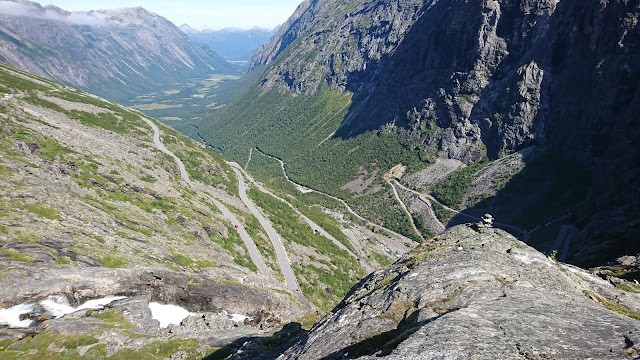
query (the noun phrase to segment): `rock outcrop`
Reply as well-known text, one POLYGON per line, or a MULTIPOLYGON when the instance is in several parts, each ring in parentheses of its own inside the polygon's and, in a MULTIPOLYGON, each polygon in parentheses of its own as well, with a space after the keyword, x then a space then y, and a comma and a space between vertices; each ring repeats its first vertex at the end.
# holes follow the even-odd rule
POLYGON ((381 357, 391 359, 582 359, 588 358, 607 359, 636 358, 640 349, 640 295, 618 289, 606 281, 584 270, 556 262, 522 243, 503 231, 490 228, 481 228, 477 231, 466 225, 460 225, 416 249, 413 253, 385 269, 373 273, 353 288, 341 303, 300 341, 284 353, 284 359, 376 359, 381 357))

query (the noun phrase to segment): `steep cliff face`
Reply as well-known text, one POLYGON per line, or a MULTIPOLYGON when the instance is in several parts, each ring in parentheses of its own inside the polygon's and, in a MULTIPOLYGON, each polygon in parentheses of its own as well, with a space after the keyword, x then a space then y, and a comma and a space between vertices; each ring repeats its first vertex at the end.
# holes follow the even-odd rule
POLYGON ((68 12, 55 7, 44 7, 30 1, 6 2, 0 13, 0 59, 6 62, 35 74, 81 88, 108 98, 123 101, 188 78, 204 76, 213 72, 226 72, 235 71, 234 67, 209 48, 202 48, 193 42, 181 31, 168 20, 140 8, 78 12, 68 12))
MULTIPOLYGON (((304 1, 292 17, 253 59, 253 67, 266 67, 261 89, 278 88, 304 95, 315 93, 325 82, 334 90, 353 94, 353 102, 333 138, 350 139, 370 129, 394 129, 402 145, 428 163, 443 159, 458 160, 468 165, 485 159, 494 160, 533 146, 548 159, 558 159, 558 166, 544 166, 544 157, 531 157, 527 162, 538 164, 535 173, 522 174, 519 195, 530 196, 532 206, 539 202, 545 177, 559 176, 563 185, 554 186, 555 198, 570 197, 571 190, 582 186, 587 190, 580 196, 581 206, 550 210, 540 226, 565 215, 580 223, 582 244, 572 261, 590 263, 606 253, 610 260, 623 253, 640 251, 637 237, 640 232, 638 165, 640 160, 636 143, 640 138, 640 130, 634 124, 640 105, 640 26, 640 2, 623 0, 574 2, 551 0, 463 0, 329 1, 304 1), (571 166, 585 171, 568 171, 571 166), (566 174, 560 175, 557 169, 565 169, 566 174)), ((513 192, 477 211, 518 207, 513 192)), ((527 216, 522 210, 508 211, 521 217, 527 216)), ((527 231, 537 227, 529 224, 527 231)))
MULTIPOLYGON (((567 104, 566 97, 581 99, 583 105, 601 103, 603 95, 596 84, 616 83, 639 79, 633 65, 637 48, 638 1, 585 2, 579 5, 555 0, 518 1, 399 0, 390 2, 370 1, 306 1, 253 59, 253 66, 272 64, 265 77, 264 86, 284 86, 297 93, 314 93, 323 80, 332 88, 351 91, 363 99, 360 106, 350 113, 347 122, 352 132, 393 122, 411 129, 411 140, 407 145, 439 151, 442 157, 456 158, 468 163, 477 161, 484 155, 477 143, 481 140, 487 145, 491 158, 535 144, 544 144, 549 128, 560 128, 570 117, 572 124, 587 122, 590 111, 570 116, 560 110, 561 104, 567 104), (421 125, 426 122, 442 128, 435 132, 421 125)), ((633 89, 628 89, 629 81, 622 99, 616 95, 618 106, 628 107, 633 89)), ((588 108, 593 105, 581 107, 574 103, 571 108, 588 108)))
POLYGON ((587 358, 612 359, 635 358, 638 352, 640 324, 637 320, 640 303, 638 294, 621 290, 598 277, 581 269, 557 263, 500 230, 459 226, 453 228, 386 269, 374 272, 353 288, 341 304, 318 324, 301 340, 284 353, 284 359, 506 359, 566 359, 587 358))

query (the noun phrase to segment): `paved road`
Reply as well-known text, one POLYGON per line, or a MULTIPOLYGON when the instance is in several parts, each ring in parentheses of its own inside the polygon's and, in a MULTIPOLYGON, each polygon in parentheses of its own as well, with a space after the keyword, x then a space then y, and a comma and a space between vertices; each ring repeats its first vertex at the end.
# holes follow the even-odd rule
POLYGON ((432 205, 431 201, 427 200, 424 196, 421 195, 417 197, 426 204, 428 208, 429 214, 438 227, 439 228, 435 230, 439 233, 443 233, 446 229, 446 227, 440 220, 436 215, 432 205))
MULTIPOLYGON (((432 201, 437 203, 446 209, 456 214, 464 216, 474 220, 481 221, 482 218, 471 215, 464 213, 449 207, 441 203, 436 199, 432 196, 428 194, 424 194, 414 190, 406 187, 398 182, 397 180, 393 179, 393 180, 398 186, 419 196, 425 197, 432 201)), ((520 233, 526 237, 527 231, 514 226, 497 222, 493 222, 494 226, 498 227, 507 228, 514 230, 520 233)), ((423 198, 422 200, 426 202, 423 198)))
MULTIPOLYGON (((213 203, 232 224, 238 226, 237 231, 246 247, 251 259, 258 269, 261 274, 269 276, 271 275, 263 259, 254 242, 250 237, 246 230, 231 211, 224 205, 207 194, 208 200, 213 203)), ((160 138, 159 129, 155 123, 144 117, 140 118, 152 127, 154 133, 153 140, 156 147, 162 152, 168 155, 174 159, 179 168, 182 180, 188 185, 192 187, 196 187, 191 181, 185 167, 184 163, 174 154, 170 151, 161 143, 160 138)))
POLYGON ((401 206, 405 213, 408 217, 411 225, 414 231, 422 240, 423 241, 425 240, 420 231, 416 227, 412 216, 408 209, 402 200, 401 200, 397 191, 391 180, 385 177, 385 179, 391 187, 394 195, 396 199, 401 206))
POLYGON ((565 225, 561 227, 561 228, 555 242, 549 250, 549 254, 556 250, 558 251, 557 256, 557 260, 563 262, 566 260, 567 253, 570 245, 571 240, 579 233, 579 229, 573 226, 569 225, 565 225))
MULTIPOLYGON (((301 298, 303 299, 300 289, 290 264, 290 262, 285 249, 278 235, 275 230, 267 220, 258 210, 248 197, 246 193, 246 187, 240 167, 237 163, 227 163, 231 165, 239 180, 239 191, 240 197, 249 210, 258 220, 260 224, 264 229, 268 236, 274 248, 278 264, 285 279, 287 287, 301 298)), ((303 303, 307 303, 305 299, 303 303)))
POLYGON ((351 244, 359 255, 363 258, 366 258, 366 254, 365 254, 357 237, 353 230, 349 229, 341 229, 342 233, 348 238, 351 244))
POLYGON ((174 154, 165 147, 160 140, 160 136, 159 129, 155 123, 144 117, 140 118, 147 123, 152 129, 154 133, 153 137, 153 141, 156 147, 162 152, 168 155, 173 158, 178 165, 182 180, 189 185, 193 185, 190 180, 188 173, 182 161, 174 154))
POLYGON ((312 230, 317 233, 333 242, 337 247, 345 251, 362 265, 366 270, 371 271, 373 270, 364 260, 356 255, 343 244, 325 230, 302 213, 290 203, 284 199, 272 193, 257 182, 236 163, 231 162, 227 163, 232 166, 236 172, 241 171, 256 188, 262 192, 282 202, 288 206, 307 223, 312 230))
POLYGON ((381 229, 409 243, 416 244, 415 241, 407 237, 393 231, 375 223, 363 217, 358 214, 343 200, 339 198, 323 192, 313 189, 308 188, 293 181, 289 178, 286 172, 284 164, 280 159, 271 155, 265 153, 256 148, 257 151, 266 156, 274 159, 280 162, 282 168, 286 179, 288 181, 300 189, 304 189, 303 193, 304 192, 314 192, 328 197, 340 202, 349 212, 357 218, 364 222, 368 225, 376 228, 381 229))

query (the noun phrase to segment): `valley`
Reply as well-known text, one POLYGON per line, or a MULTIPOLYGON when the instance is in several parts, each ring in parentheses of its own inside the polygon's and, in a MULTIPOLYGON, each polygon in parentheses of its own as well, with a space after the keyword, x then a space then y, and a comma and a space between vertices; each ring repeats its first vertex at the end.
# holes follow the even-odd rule
POLYGON ((186 24, 179 27, 163 16, 141 8, 70 11, 25 0, 0 1, 0 233, 0 358, 5 359, 353 359, 638 359, 640 355, 640 197, 637 113, 640 109, 640 2, 623 0, 575 2, 551 0, 306 0, 275 30, 195 30, 186 24))
MULTIPOLYGON (((168 128, 161 126, 140 113, 3 65, 0 74, 4 84, 15 96, 2 102, 2 173, 4 178, 1 220, 2 261, 0 282, 4 288, 16 290, 2 294, 1 304, 20 303, 52 293, 60 294, 73 305, 85 299, 115 295, 123 296, 103 311, 116 317, 129 339, 145 339, 151 334, 164 342, 144 306, 154 301, 182 306, 192 313, 204 313, 226 323, 224 311, 257 319, 254 326, 241 326, 235 331, 221 333, 219 325, 186 331, 202 338, 221 337, 205 344, 226 344, 246 334, 269 333, 274 324, 312 314, 319 308, 327 312, 353 284, 377 263, 368 257, 354 263, 354 253, 343 244, 353 246, 339 230, 342 226, 323 213, 285 205, 255 180, 245 183, 244 170, 168 128), (27 276, 34 281, 19 285, 23 276, 27 276), (123 308, 134 312, 122 317, 123 308), (131 334, 129 322, 139 331, 131 334), (215 294, 223 288, 224 298, 215 294), (330 232, 339 235, 340 243, 330 232)), ((88 316, 55 328, 71 337, 91 331, 94 335, 90 343, 99 352, 113 353, 98 325, 87 327, 94 319, 88 316)), ((4 328, 1 333, 5 355, 24 358, 22 336, 34 333, 4 328)), ((380 242, 396 243, 384 235, 369 233, 354 241, 366 241, 370 236, 380 242)), ((142 351, 151 341, 138 341, 126 346, 133 352, 142 351)), ((410 249, 405 246, 383 257, 396 257, 410 249)), ((188 347, 192 351, 214 351, 209 346, 188 347)), ((65 358, 80 354, 68 348, 65 358)), ((57 320, 53 319, 43 323, 53 327, 57 320)))

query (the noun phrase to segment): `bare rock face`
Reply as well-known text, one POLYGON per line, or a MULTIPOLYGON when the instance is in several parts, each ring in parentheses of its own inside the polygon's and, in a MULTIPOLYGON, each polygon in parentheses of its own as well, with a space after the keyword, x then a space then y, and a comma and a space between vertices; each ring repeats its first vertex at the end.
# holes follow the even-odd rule
POLYGON ((581 269, 557 263, 500 230, 489 228, 474 230, 464 224, 453 228, 386 269, 374 272, 353 288, 337 308, 312 329, 310 333, 286 352, 285 359, 375 359, 381 357, 392 359, 574 359, 578 358, 617 359, 637 356, 640 338, 639 306, 640 298, 637 294, 623 292, 605 281, 581 269))

